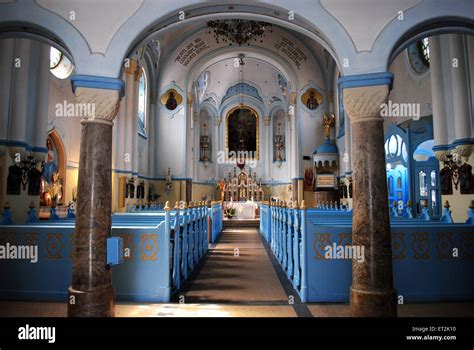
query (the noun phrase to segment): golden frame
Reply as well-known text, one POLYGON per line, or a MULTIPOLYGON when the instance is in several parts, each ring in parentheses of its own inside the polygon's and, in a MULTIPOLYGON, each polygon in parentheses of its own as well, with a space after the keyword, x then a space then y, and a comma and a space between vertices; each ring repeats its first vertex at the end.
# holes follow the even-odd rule
MULTIPOLYGON (((255 109, 246 105, 239 105, 232 108, 226 113, 225 134, 225 142, 226 160, 229 160, 229 156, 228 135, 228 121, 229 117, 235 110, 240 109, 246 109, 248 110, 255 116, 256 120, 256 159, 258 162, 259 158, 260 143, 259 134, 260 130, 259 121, 259 115, 255 109)), ((255 160, 255 158, 249 158, 250 161, 255 160)))

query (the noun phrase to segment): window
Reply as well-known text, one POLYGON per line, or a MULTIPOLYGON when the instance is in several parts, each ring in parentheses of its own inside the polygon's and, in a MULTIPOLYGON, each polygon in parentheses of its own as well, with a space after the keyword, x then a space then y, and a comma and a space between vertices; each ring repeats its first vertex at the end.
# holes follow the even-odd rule
POLYGON ((428 38, 425 38, 421 40, 417 43, 420 55, 420 56, 424 64, 429 67, 430 58, 429 55, 429 47, 428 38))
POLYGON ((430 57, 429 56, 429 42, 428 38, 424 38, 408 46, 407 51, 408 58, 411 66, 414 71, 419 74, 425 73, 429 68, 430 57))
POLYGON ((423 142, 418 145, 413 154, 413 159, 418 162, 426 161, 430 159, 431 157, 435 157, 435 154, 433 150, 434 145, 434 141, 435 140, 431 139, 423 142))
POLYGON ((60 51, 53 47, 51 47, 50 52, 50 69, 52 69, 56 68, 59 64, 63 55, 60 51))
POLYGON ((426 179, 426 174, 424 171, 420 171, 419 174, 419 194, 424 197, 428 196, 428 185, 426 179))
POLYGON ((391 135, 385 142, 385 146, 386 160, 393 160, 402 157, 405 163, 408 161, 408 157, 406 145, 400 135, 396 134, 397 135, 391 135))
POLYGON ((142 67, 139 80, 139 84, 138 107, 138 130, 141 135, 146 136, 146 120, 147 98, 147 84, 145 72, 142 67))
POLYGON ((51 46, 50 51, 50 70, 53 75, 59 79, 65 79, 69 77, 73 71, 74 67, 71 61, 59 50, 51 46))
POLYGON ((434 170, 432 170, 430 174, 431 180, 431 186, 433 187, 437 186, 437 178, 436 171, 434 170))

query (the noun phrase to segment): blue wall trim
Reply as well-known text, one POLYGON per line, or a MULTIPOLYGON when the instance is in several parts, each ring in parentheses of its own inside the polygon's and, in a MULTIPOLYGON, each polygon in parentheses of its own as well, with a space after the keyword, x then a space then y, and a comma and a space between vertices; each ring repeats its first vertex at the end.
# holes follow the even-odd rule
POLYGON ((27 151, 41 153, 47 153, 48 149, 45 147, 41 147, 29 145, 28 143, 23 141, 7 140, 0 140, 0 145, 4 146, 13 147, 21 147, 26 149, 27 151))
MULTIPOLYGON (((127 174, 129 175, 138 177, 138 178, 147 180, 152 181, 162 181, 166 180, 166 176, 154 177, 150 177, 142 175, 137 172, 136 172, 129 170, 116 169, 112 169, 112 171, 118 174, 127 174)), ((192 181, 192 178, 176 177, 172 177, 172 180, 175 181, 189 180, 192 181)))
POLYGON ((394 76, 391 72, 381 72, 379 73, 364 74, 343 76, 338 79, 338 84, 341 91, 346 88, 362 87, 367 86, 388 85, 391 90, 394 76))
POLYGON ((459 139, 455 140, 451 143, 446 145, 436 145, 432 147, 433 151, 444 151, 453 149, 458 146, 463 145, 470 145, 474 144, 474 138, 462 138, 464 139, 459 139))
POLYGON ((448 150, 448 146, 446 145, 436 145, 432 147, 433 151, 446 150, 448 150))
POLYGON ((125 84, 123 80, 115 78, 102 77, 98 76, 80 75, 75 75, 71 77, 72 90, 74 94, 77 87, 95 88, 99 89, 118 90, 121 98, 124 96, 125 88, 125 84))
POLYGON ((453 141, 449 146, 451 148, 453 148, 460 145, 465 145, 474 144, 474 138, 465 138, 461 139, 458 139, 453 141))

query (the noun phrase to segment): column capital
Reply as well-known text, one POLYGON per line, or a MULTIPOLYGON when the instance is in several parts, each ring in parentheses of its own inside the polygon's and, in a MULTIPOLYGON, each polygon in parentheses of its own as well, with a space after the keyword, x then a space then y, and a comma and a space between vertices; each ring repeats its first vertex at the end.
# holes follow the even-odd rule
POLYGON ((271 121, 271 117, 268 115, 269 116, 264 116, 263 121, 264 121, 264 125, 268 127, 270 125, 271 121))
POLYGON ((71 79, 72 90, 76 98, 76 104, 85 106, 81 109, 89 112, 83 115, 84 119, 83 122, 90 122, 110 124, 111 125, 117 114, 120 101, 124 94, 125 82, 120 79, 104 77, 80 75, 74 75, 71 79))
POLYGON ((342 91, 344 108, 352 122, 372 120, 381 120, 380 113, 381 106, 387 99, 393 79, 393 74, 388 72, 378 73, 355 75, 341 77, 338 82, 339 88, 342 91))
POLYGON ((85 109, 90 112, 92 111, 91 115, 84 115, 83 123, 100 123, 113 125, 113 121, 118 113, 120 99, 119 92, 120 91, 103 89, 79 87, 75 90, 76 104, 87 106, 85 109))
POLYGON ((218 127, 219 127, 222 121, 222 117, 220 116, 218 116, 214 118, 214 125, 218 127))

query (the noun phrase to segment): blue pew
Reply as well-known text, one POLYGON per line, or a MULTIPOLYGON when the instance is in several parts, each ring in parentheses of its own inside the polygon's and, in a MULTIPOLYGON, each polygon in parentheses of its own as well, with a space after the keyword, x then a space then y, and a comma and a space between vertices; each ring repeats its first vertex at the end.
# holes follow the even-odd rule
MULTIPOLYGON (((347 302, 349 298, 349 287, 351 283, 352 260, 344 259, 327 259, 325 248, 335 243, 339 246, 351 245, 351 236, 352 218, 345 215, 338 216, 329 215, 313 209, 287 208, 280 203, 274 206, 261 205, 261 233, 270 245, 273 252, 303 301, 320 302, 347 302)), ((470 277, 474 271, 474 253, 473 249, 474 235, 473 226, 468 224, 448 224, 441 222, 402 218, 391 219, 393 270, 394 286, 406 302, 474 300, 474 280, 470 277)))
MULTIPOLYGON (((208 250, 208 222, 209 210, 206 204, 199 205, 168 211, 144 212, 120 214, 113 214, 111 236, 123 238, 124 254, 124 263, 113 267, 113 284, 118 300, 161 302, 169 301, 171 297, 179 288, 208 250)), ((68 219, 54 220, 22 225, 0 225, 0 244, 10 243, 19 245, 26 244, 38 245, 39 255, 38 262, 34 264, 24 260, 0 260, 0 299, 40 300, 66 300, 67 288, 71 285, 74 224, 74 220, 68 219)))

